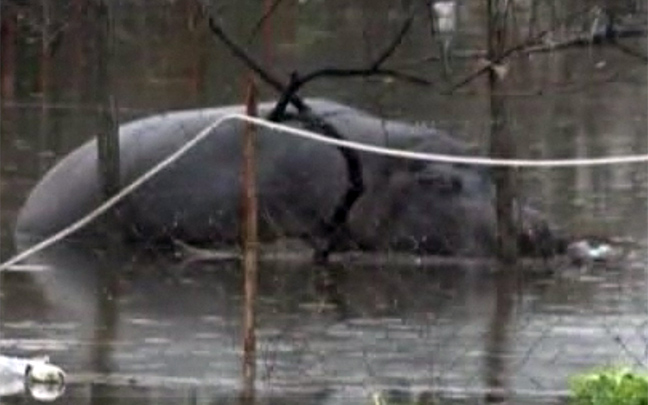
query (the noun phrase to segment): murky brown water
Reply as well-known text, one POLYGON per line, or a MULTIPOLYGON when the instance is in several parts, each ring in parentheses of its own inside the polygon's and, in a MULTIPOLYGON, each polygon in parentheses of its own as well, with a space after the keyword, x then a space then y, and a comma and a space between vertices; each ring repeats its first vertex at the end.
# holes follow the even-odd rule
MULTIPOLYGON (((565 384, 571 373, 604 364, 645 364, 648 330, 646 311, 648 286, 644 266, 629 266, 615 270, 600 268, 583 272, 573 268, 552 276, 526 270, 509 292, 511 311, 502 319, 502 309, 498 307, 496 277, 488 266, 375 266, 339 265, 327 269, 287 263, 265 263, 261 268, 257 365, 261 397, 310 395, 309 403, 362 403, 374 392, 391 388, 415 396, 438 391, 449 397, 481 396, 489 388, 489 378, 502 373, 506 385, 529 402, 529 397, 564 394, 565 384), (488 360, 493 358, 504 359, 499 366, 488 360)), ((128 395, 148 397, 168 389, 175 394, 164 403, 189 403, 189 395, 221 398, 234 397, 240 385, 242 276, 237 264, 196 264, 185 267, 176 262, 127 257, 122 261, 109 260, 102 252, 89 252, 77 246, 62 246, 32 262, 54 266, 47 271, 6 273, 3 279, 1 350, 14 354, 48 354, 71 374, 72 388, 65 396, 65 403, 84 403, 95 394, 87 389, 89 381, 128 387, 128 395), (116 279, 106 280, 106 270, 115 271, 116 279)), ((102 395, 122 397, 123 391, 107 388, 102 395)))
MULTIPOLYGON (((410 401, 426 399, 433 392, 466 404, 482 400, 486 390, 503 386, 519 395, 512 403, 558 402, 571 374, 597 366, 611 364, 646 365, 648 356, 648 280, 646 251, 648 206, 648 180, 646 164, 596 168, 522 171, 525 198, 573 233, 628 237, 638 244, 633 258, 616 266, 579 269, 553 264, 554 272, 522 271, 503 291, 491 264, 399 265, 341 263, 326 270, 301 263, 264 263, 261 269, 258 370, 261 403, 368 404, 373 393, 390 389, 410 401)), ((235 403, 240 387, 242 277, 236 263, 180 265, 177 261, 114 248, 108 253, 63 244, 32 260, 50 267, 43 272, 11 272, 0 275, 0 351, 14 355, 48 354, 71 375, 59 404, 163 403, 174 404, 235 403)), ((511 69, 510 122, 517 136, 519 157, 598 156, 647 152, 646 65, 611 47, 591 47, 516 59, 511 69)), ((22 38, 17 49, 15 89, 3 88, 1 154, 1 254, 5 260, 13 251, 12 228, 16 213, 32 186, 57 159, 87 139, 98 127, 105 80, 94 64, 97 53, 87 24, 71 25, 76 34, 65 37, 48 70, 39 70, 36 45, 22 38), (47 77, 50 89, 41 93, 38 83, 47 77)), ((121 120, 163 110, 241 102, 245 75, 238 63, 202 29, 192 30, 183 1, 171 6, 122 1, 115 8, 117 42, 110 88, 119 105, 121 120)), ((376 55, 403 18, 398 3, 387 1, 289 1, 279 9, 274 25, 252 47, 277 72, 306 71, 327 65, 356 66, 376 55)), ((386 116, 438 124, 486 152, 489 117, 483 83, 477 81, 453 96, 440 96, 436 90, 375 79, 315 82, 305 93, 330 98, 386 116)), ((480 47, 483 39, 483 12, 477 2, 463 2, 455 45, 462 49, 480 47)), ((422 17, 392 63, 400 67, 437 51, 422 17)), ((476 60, 456 58, 445 77, 440 63, 419 64, 410 70, 446 86, 478 67, 476 60)), ((262 10, 257 2, 245 1, 225 9, 229 29, 243 39, 262 10)), ((645 50, 645 40, 628 39, 627 44, 645 50)), ((2 399, 3 403, 24 403, 21 395, 2 399)), ((59 20, 75 16, 55 8, 59 20)), ((585 2, 569 1, 562 13, 585 2)))

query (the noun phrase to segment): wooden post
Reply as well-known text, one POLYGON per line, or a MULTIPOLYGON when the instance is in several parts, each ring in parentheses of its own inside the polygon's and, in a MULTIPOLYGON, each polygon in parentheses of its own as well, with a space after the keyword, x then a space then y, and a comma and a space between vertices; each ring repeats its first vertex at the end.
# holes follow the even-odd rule
MULTIPOLYGON (((517 236, 514 206, 515 189, 514 170, 509 168, 495 168, 494 175, 496 194, 497 244, 497 256, 500 262, 512 265, 517 262, 517 236)), ((492 157, 501 158, 514 158, 514 140, 511 136, 507 121, 503 81, 507 70, 497 62, 490 69, 488 78, 490 101, 490 152, 492 157)), ((505 49, 506 23, 505 1, 497 0, 488 0, 488 54, 490 63, 499 60, 505 49)))
MULTIPOLYGON (((243 168, 242 172, 243 180, 242 200, 243 216, 243 233, 242 231, 244 282, 243 347, 243 399, 247 402, 251 402, 254 397, 254 390, 256 369, 255 303, 257 293, 258 259, 257 210, 257 203, 255 171, 255 126, 246 122, 243 143, 243 168)), ((250 116, 257 116, 257 109, 256 88, 253 80, 251 77, 248 82, 246 101, 246 114, 250 116)))

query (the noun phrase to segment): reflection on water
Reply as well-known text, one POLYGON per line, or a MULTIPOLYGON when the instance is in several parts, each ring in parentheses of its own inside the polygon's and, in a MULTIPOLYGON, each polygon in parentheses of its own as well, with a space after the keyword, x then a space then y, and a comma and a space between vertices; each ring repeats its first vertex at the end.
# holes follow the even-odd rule
MULTIPOLYGON (((648 329, 646 317, 648 279, 644 266, 625 266, 622 271, 569 269, 557 274, 525 272, 497 287, 501 274, 484 265, 422 266, 336 265, 323 274, 323 269, 306 264, 274 262, 261 265, 258 314, 258 386, 262 402, 276 396, 309 395, 308 403, 364 403, 372 393, 392 390, 409 396, 442 395, 449 397, 498 396, 510 391, 532 404, 534 395, 553 395, 564 390, 570 374, 602 364, 645 364, 648 329)), ((64 398, 86 403, 97 389, 103 396, 124 398, 124 392, 143 398, 165 398, 164 389, 172 392, 165 403, 188 403, 196 397, 233 398, 241 387, 242 277, 237 263, 196 263, 185 267, 170 259, 123 254, 121 259, 100 250, 63 244, 31 262, 51 265, 50 270, 30 273, 6 273, 2 275, 2 337, 0 345, 3 352, 27 355, 48 354, 72 376, 64 398), (87 384, 103 380, 106 385, 89 389, 87 384), (126 383, 126 388, 111 387, 126 383)))

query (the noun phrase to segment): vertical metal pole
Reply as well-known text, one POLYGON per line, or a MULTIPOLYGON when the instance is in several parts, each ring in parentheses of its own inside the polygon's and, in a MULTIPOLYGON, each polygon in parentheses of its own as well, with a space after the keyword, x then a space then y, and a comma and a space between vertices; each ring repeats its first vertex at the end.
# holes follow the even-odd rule
MULTIPOLYGON (((243 190, 242 194, 243 216, 243 257, 244 281, 243 360, 243 399, 249 402, 253 400, 256 370, 255 302, 257 293, 258 261, 257 208, 256 182, 255 175, 255 128, 251 123, 246 123, 243 141, 243 190)), ((257 109, 256 88, 253 80, 251 77, 248 82, 246 101, 246 114, 250 116, 257 116, 257 109)))

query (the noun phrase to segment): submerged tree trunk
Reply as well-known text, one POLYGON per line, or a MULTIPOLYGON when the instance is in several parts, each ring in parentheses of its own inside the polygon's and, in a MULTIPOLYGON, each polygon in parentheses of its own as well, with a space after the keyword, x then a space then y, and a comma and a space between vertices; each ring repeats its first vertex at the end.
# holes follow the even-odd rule
MULTIPOLYGON (((517 237, 514 204, 515 191, 514 168, 494 168, 494 177, 496 192, 495 204, 497 224, 497 253, 499 270, 496 276, 495 309, 490 325, 486 348, 488 353, 485 363, 485 382, 489 389, 485 399, 486 403, 506 403, 509 398, 509 376, 507 358, 509 339, 508 327, 510 325, 514 298, 512 287, 515 277, 515 267, 517 260, 517 237)), ((490 153, 493 158, 513 158, 515 150, 514 143, 508 124, 504 84, 506 73, 505 62, 492 63, 500 60, 505 52, 507 1, 499 0, 488 0, 488 59, 492 64, 488 73, 488 87, 490 99, 490 153)))
POLYGON ((118 192, 120 188, 120 164, 117 108, 111 82, 111 61, 114 50, 113 22, 111 6, 103 0, 99 0, 96 5, 96 46, 97 70, 96 79, 97 97, 100 113, 98 129, 98 160, 103 193, 105 198, 109 198, 118 192))

